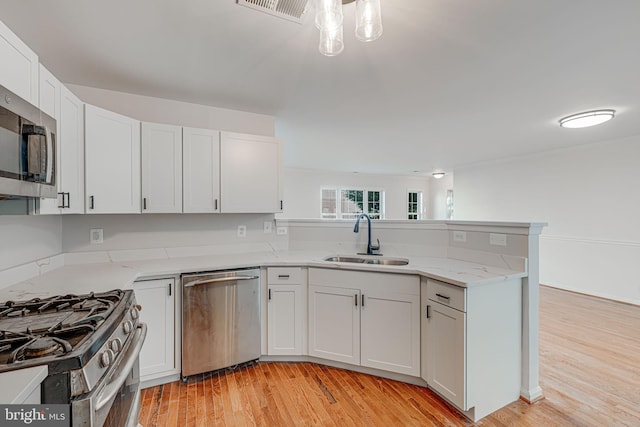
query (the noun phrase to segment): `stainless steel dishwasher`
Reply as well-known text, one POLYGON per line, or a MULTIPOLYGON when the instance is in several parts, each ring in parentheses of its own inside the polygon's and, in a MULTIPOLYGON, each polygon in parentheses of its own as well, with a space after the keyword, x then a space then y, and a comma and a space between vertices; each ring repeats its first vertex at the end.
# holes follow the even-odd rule
POLYGON ((182 275, 182 378, 201 373, 221 369, 260 358, 261 346, 260 309, 259 288, 260 270, 256 268, 239 270, 182 275))

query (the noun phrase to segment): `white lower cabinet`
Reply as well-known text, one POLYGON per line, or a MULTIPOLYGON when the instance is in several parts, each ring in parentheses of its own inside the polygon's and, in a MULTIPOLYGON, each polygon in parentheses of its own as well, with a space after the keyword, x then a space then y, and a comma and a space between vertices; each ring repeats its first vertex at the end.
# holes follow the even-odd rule
POLYGON ((360 299, 360 293, 358 289, 316 285, 310 279, 309 294, 309 355, 317 357, 356 365, 360 365, 360 312, 356 302, 360 299))
POLYGON ((175 320, 176 294, 174 278, 167 278, 135 282, 133 287, 137 302, 142 308, 140 315, 141 321, 147 324, 148 329, 146 338, 140 356, 140 373, 141 381, 147 381, 170 375, 179 374, 175 358, 176 350, 175 333, 176 329, 175 320))
POLYGON ((520 392, 521 312, 521 288, 520 279, 464 288, 429 279, 422 279, 421 287, 422 325, 422 377, 431 388, 475 421, 518 399, 520 392))
POLYGON ((298 267, 291 268, 287 267, 268 268, 267 278, 268 288, 267 318, 268 328, 267 349, 268 355, 306 355, 306 319, 307 315, 306 304, 307 285, 305 276, 306 270, 298 267))
POLYGON ((336 361, 414 376, 420 376, 420 279, 416 276, 395 274, 321 269, 309 269, 309 355, 336 361))

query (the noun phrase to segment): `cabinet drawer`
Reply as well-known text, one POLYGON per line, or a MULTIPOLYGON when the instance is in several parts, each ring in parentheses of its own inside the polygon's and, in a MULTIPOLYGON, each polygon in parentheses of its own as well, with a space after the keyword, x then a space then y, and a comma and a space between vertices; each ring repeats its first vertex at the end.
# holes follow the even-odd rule
POLYGON ((267 278, 269 285, 276 284, 303 284, 302 275, 302 267, 268 267, 267 278))
POLYGON ((461 311, 466 312, 466 293, 464 288, 429 279, 427 285, 427 293, 430 300, 434 301, 461 311))

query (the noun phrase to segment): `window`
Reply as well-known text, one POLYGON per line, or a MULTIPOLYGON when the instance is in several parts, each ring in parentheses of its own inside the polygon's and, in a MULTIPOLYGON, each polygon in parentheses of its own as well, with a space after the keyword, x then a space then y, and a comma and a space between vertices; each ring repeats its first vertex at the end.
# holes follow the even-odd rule
POLYGON ((355 219, 363 212, 369 214, 372 219, 384 219, 384 192, 379 190, 347 189, 323 188, 321 191, 321 218, 332 219, 355 219))
POLYGON ((453 195, 453 191, 454 190, 451 189, 447 190, 446 202, 446 206, 447 218, 449 219, 453 219, 454 211, 453 203, 454 203, 453 195))
POLYGON ((321 189, 321 203, 322 207, 321 218, 333 219, 337 218, 336 189, 321 189))
POLYGON ((422 214, 423 210, 422 206, 423 204, 422 195, 422 191, 409 191, 408 194, 407 215, 407 219, 413 220, 417 220, 422 219, 422 214))

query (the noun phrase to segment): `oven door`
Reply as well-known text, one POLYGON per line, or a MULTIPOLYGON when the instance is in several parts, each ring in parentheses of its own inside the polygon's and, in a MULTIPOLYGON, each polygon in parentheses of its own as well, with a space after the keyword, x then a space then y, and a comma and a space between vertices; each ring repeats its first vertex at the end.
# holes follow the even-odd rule
POLYGON ((147 324, 139 323, 125 354, 117 360, 105 377, 92 392, 72 402, 72 423, 73 427, 82 426, 106 426, 121 427, 138 426, 140 403, 139 354, 145 339, 147 331, 147 324))

